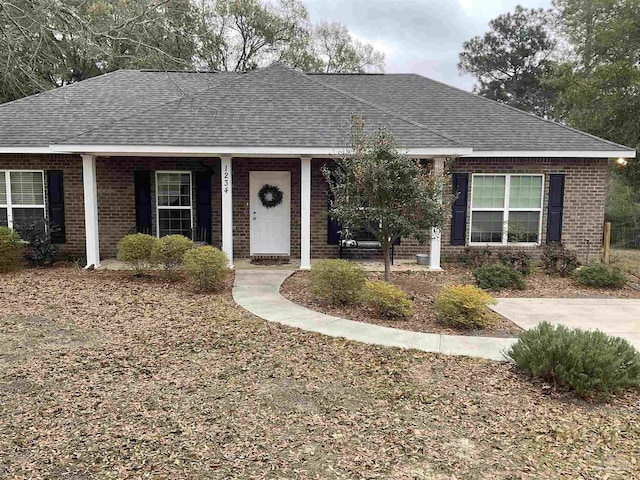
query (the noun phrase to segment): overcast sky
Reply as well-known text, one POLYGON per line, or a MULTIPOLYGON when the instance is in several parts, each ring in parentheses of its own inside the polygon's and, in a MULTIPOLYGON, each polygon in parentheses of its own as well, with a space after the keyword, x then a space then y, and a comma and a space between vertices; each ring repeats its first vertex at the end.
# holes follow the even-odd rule
POLYGON ((529 8, 539 7, 550 8, 552 0, 342 0, 305 0, 312 21, 336 21, 347 25, 353 36, 374 46, 386 54, 386 72, 418 73, 470 91, 475 83, 473 77, 460 75, 457 68, 458 58, 463 42, 488 30, 488 21, 500 14, 511 11, 519 4, 529 8))

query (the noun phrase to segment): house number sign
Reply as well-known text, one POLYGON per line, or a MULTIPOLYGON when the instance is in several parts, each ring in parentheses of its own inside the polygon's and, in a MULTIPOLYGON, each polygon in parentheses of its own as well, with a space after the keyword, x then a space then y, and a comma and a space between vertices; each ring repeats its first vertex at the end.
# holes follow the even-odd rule
POLYGON ((224 171, 223 175, 224 183, 224 193, 228 193, 229 191, 229 169, 228 165, 224 165, 224 171))

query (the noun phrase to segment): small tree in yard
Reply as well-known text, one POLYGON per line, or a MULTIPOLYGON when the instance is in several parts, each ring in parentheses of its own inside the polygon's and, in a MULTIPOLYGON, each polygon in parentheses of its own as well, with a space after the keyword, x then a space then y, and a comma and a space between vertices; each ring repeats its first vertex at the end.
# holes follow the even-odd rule
POLYGON ((430 229, 442 227, 450 207, 449 198, 443 194, 444 175, 432 173, 421 166, 418 160, 412 159, 402 153, 393 136, 389 131, 382 129, 371 135, 366 134, 363 120, 357 116, 352 117, 351 144, 347 155, 337 160, 334 168, 324 168, 323 173, 328 183, 332 198, 330 214, 347 229, 367 229, 382 246, 385 268, 385 281, 389 280, 392 243, 402 237, 413 237, 422 243, 426 242, 430 229))

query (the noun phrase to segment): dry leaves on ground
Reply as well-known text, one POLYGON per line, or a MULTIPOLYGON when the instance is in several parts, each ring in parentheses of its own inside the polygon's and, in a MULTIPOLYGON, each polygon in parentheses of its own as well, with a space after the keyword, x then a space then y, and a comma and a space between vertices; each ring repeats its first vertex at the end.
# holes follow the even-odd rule
POLYGON ((26 271, 0 277, 0 478, 204 478, 330 478, 454 479, 629 478, 637 477, 640 452, 640 394, 633 392, 605 404, 590 404, 524 379, 507 364, 359 344, 263 322, 233 304, 228 290, 220 294, 197 294, 182 282, 168 284, 158 278, 131 279, 126 272, 92 272, 62 268, 26 271))

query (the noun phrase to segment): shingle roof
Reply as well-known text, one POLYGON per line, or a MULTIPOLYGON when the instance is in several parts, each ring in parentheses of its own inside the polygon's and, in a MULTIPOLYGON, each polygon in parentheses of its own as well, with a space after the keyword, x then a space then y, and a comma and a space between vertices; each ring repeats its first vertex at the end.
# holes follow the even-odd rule
POLYGON ((406 148, 473 148, 479 150, 585 150, 596 151, 629 150, 617 145, 507 107, 417 75, 308 75, 278 65, 246 73, 196 72, 119 71, 0 106, 0 147, 47 147, 53 144, 106 145, 272 147, 341 147, 347 146, 350 114, 356 113, 362 116, 370 129, 388 127, 406 148))

